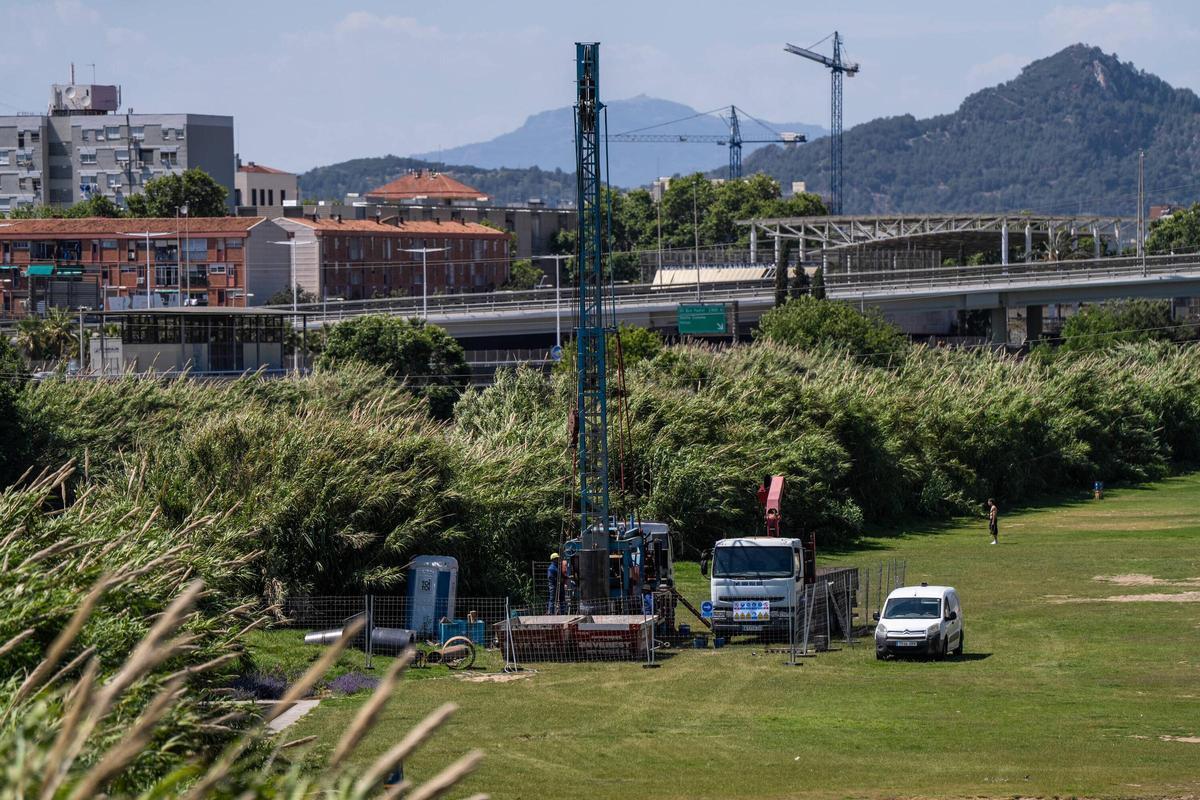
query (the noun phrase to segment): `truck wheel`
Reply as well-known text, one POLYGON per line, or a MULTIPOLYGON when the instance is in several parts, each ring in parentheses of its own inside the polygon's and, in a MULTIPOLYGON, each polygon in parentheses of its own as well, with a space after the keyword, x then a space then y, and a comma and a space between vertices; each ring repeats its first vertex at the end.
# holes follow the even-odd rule
POLYGON ((952 654, 957 657, 962 655, 964 651, 964 634, 960 631, 959 641, 952 654))

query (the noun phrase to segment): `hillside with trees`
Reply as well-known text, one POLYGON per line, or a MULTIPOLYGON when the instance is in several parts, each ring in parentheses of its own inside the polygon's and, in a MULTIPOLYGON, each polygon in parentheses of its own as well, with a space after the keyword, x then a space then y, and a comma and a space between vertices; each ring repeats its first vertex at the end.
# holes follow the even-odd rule
POLYGON ((347 193, 362 193, 385 184, 414 170, 425 170, 443 172, 477 189, 498 203, 524 203, 533 198, 540 198, 550 207, 565 202, 574 202, 575 190, 574 172, 550 171, 536 167, 522 168, 488 168, 458 165, 387 155, 382 157, 360 158, 311 169, 299 176, 300 195, 306 199, 342 201, 347 193))
MULTIPOLYGON (((1200 187, 1185 178, 1200 171, 1200 98, 1190 90, 1177 88, 1097 48, 1077 44, 1026 66, 1016 79, 969 95, 954 113, 919 120, 909 115, 874 120, 845 131, 844 147, 846 213, 878 213, 936 211, 992 211, 1030 209, 1046 212, 1135 213, 1137 191, 1137 153, 1144 148, 1148 202, 1181 204, 1197 197, 1200 187)), ((829 140, 821 139, 787 150, 772 146, 745 158, 746 171, 763 171, 785 184, 804 179, 813 191, 828 191, 829 140)))

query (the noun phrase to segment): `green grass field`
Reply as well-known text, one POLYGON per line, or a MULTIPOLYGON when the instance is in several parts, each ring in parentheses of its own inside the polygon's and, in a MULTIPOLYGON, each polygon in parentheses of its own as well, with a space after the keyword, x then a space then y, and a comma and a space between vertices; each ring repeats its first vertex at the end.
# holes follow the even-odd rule
MULTIPOLYGON (((837 554, 838 563, 871 562, 893 556, 908 559, 908 583, 925 580, 958 586, 964 607, 967 657, 944 662, 876 662, 871 642, 808 659, 800 668, 784 667, 782 657, 746 647, 680 652, 655 671, 633 664, 539 665, 533 676, 508 683, 470 683, 437 668, 405 682, 373 734, 355 756, 365 764, 441 703, 453 699, 462 710, 407 766, 410 777, 425 778, 473 746, 486 750, 486 763, 458 794, 486 791, 496 798, 587 797, 695 798, 1052 796, 1174 797, 1200 795, 1200 579, 1200 474, 1112 493, 1103 501, 1082 500, 1002 516, 1001 546, 990 546, 981 521, 906 530, 893 537, 866 539, 858 550, 837 554), (1115 602, 1108 597, 1189 593, 1190 601, 1115 602), (1166 584, 1125 586, 1096 577, 1152 575, 1166 584)), ((319 736, 310 758, 323 758, 349 722, 362 696, 326 700, 286 736, 319 736)), ((693 565, 687 565, 689 595, 703 585, 693 565)))

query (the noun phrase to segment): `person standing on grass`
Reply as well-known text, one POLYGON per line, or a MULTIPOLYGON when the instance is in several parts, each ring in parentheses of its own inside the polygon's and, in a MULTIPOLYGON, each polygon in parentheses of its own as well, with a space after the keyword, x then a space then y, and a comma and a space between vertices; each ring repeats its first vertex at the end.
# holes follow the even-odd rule
POLYGON ((556 552, 551 554, 547 572, 548 605, 546 614, 551 615, 559 613, 562 596, 562 574, 559 554, 556 552))
POLYGON ((998 544, 998 508, 994 499, 989 498, 987 502, 988 508, 988 526, 992 539, 991 544, 998 544))

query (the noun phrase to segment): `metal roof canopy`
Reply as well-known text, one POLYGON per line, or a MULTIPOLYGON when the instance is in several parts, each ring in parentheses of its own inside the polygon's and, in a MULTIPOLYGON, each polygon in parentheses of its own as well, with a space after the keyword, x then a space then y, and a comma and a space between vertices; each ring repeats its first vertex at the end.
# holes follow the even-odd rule
POLYGON ((1013 213, 1009 214, 948 214, 824 216, 738 220, 736 225, 750 227, 752 252, 756 251, 759 237, 764 237, 777 243, 787 239, 798 241, 802 259, 808 251, 833 251, 854 248, 893 248, 899 243, 914 243, 926 240, 923 244, 974 251, 993 249, 1009 239, 1043 242, 1060 232, 1076 235, 1091 235, 1121 243, 1123 227, 1130 242, 1136 233, 1136 222, 1131 218, 1085 215, 1049 215, 1013 213))
MULTIPOLYGON (((107 310, 102 312, 105 317, 141 316, 146 315, 230 316, 276 316, 280 317, 307 316, 310 312, 300 311, 294 312, 290 309, 284 309, 266 306, 234 307, 210 306, 175 306, 146 309, 133 309, 107 310)), ((152 288, 152 292, 160 291, 152 288)))

